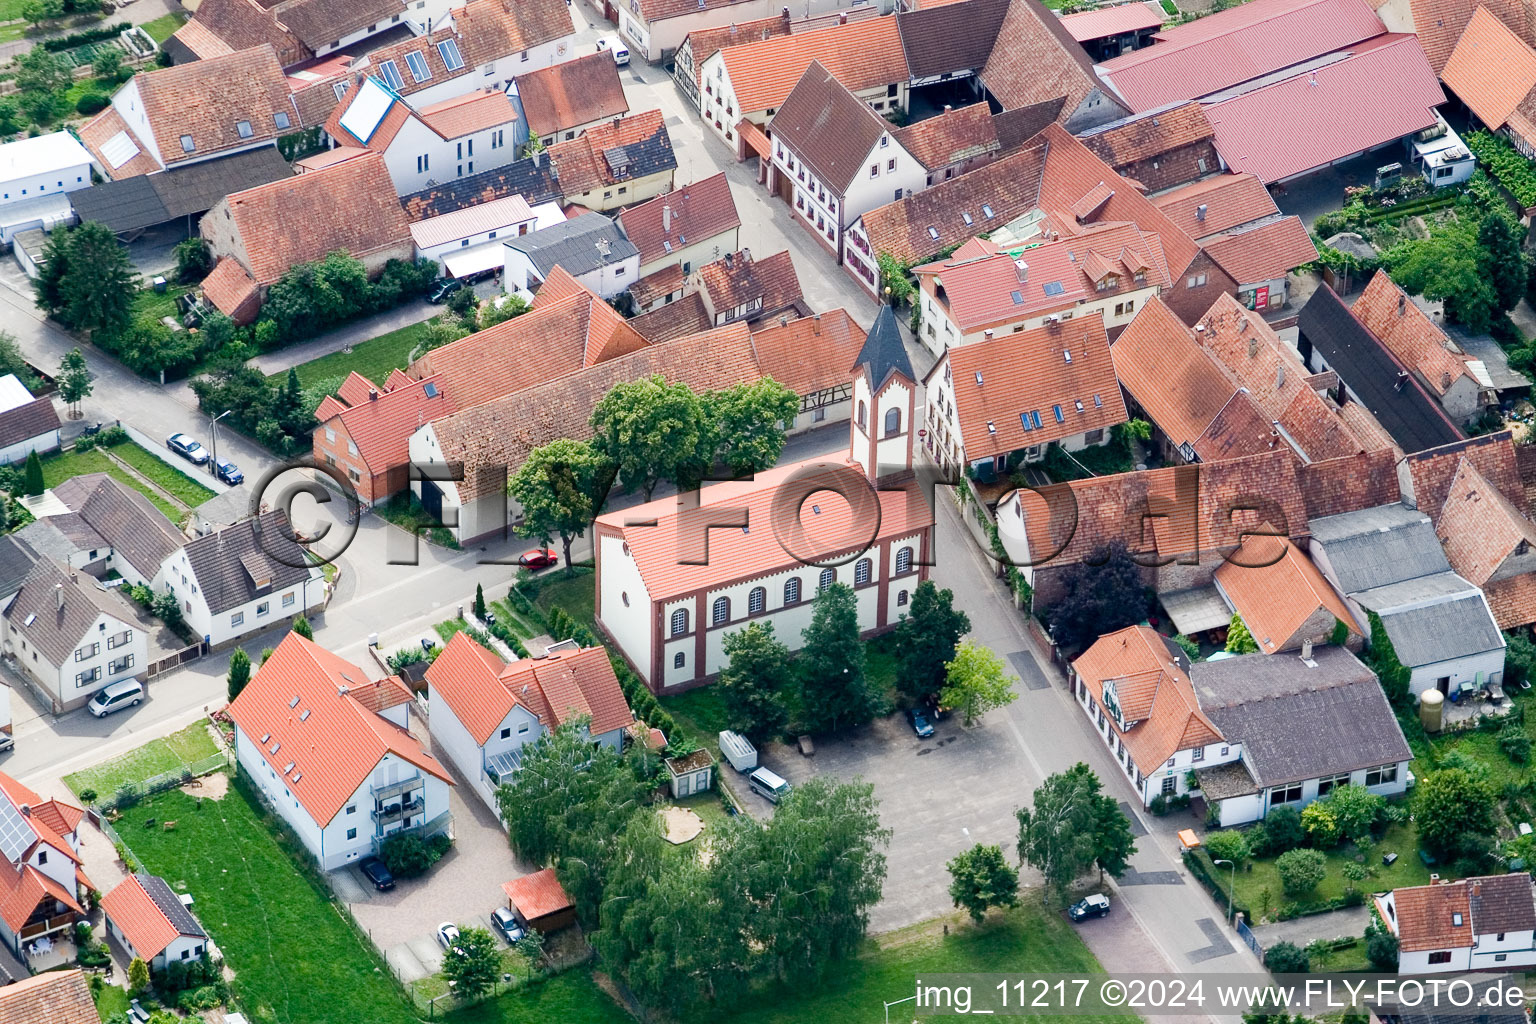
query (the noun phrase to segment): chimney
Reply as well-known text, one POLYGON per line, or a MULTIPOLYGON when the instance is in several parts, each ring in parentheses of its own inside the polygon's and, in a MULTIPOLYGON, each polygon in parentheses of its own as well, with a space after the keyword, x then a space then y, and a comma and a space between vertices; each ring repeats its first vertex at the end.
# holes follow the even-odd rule
POLYGON ((536 168, 540 166, 542 150, 535 150, 530 156, 534 167, 536 168))
POLYGON ((671 215, 671 210, 670 205, 664 205, 663 210, 663 227, 664 233, 670 233, 671 215))
POLYGON ((845 25, 847 22, 847 16, 845 12, 838 14, 838 25, 845 25))
POLYGON ((787 325, 788 321, 788 317, 785 315, 780 315, 778 319, 779 319, 779 326, 783 327, 787 325))
POLYGON ((1207 204, 1201 204, 1197 206, 1196 213, 1196 220, 1202 222, 1206 219, 1207 209, 1207 204))
POLYGON ((56 586, 56 609, 61 612, 64 606, 64 599, 63 584, 59 582, 56 586))
POLYGON ((1017 279, 1021 283, 1027 282, 1028 267, 1027 263, 1021 259, 1016 259, 1014 263, 1017 279))
POLYGON ((953 108, 951 104, 947 103, 943 105, 943 113, 947 114, 951 112, 953 108))
POLYGON ((987 340, 991 340, 994 335, 993 329, 986 329, 984 332, 984 338, 987 340))
POLYGON ((733 253, 728 252, 723 256, 723 261, 727 269, 731 269, 733 266, 733 253))
POLYGON ((1256 357, 1258 349, 1258 342, 1256 337, 1250 337, 1248 340, 1248 354, 1250 358, 1256 357))
POLYGON ((30 804, 26 803, 19 804, 19 810, 22 815, 29 818, 32 816, 32 808, 30 804))
POLYGON ((1398 315, 1401 316, 1405 315, 1406 299, 1406 295, 1401 293, 1400 292, 1398 299, 1398 315))
POLYGON ((1452 383, 1452 378, 1449 372, 1443 372, 1441 376, 1441 383, 1442 389, 1449 389, 1452 383))
POLYGON ((1313 642, 1309 639, 1303 641, 1301 648, 1301 659, 1304 661, 1309 661, 1312 659, 1313 647, 1313 642))
POLYGON ((369 401, 375 401, 378 399, 379 395, 377 388, 369 388, 369 401))

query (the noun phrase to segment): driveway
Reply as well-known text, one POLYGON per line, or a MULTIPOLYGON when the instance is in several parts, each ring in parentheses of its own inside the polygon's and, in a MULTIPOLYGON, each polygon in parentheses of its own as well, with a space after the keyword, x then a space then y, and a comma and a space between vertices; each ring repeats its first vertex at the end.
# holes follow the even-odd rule
POLYGON ((1280 941, 1288 941, 1304 949, 1310 942, 1363 935, 1372 915, 1366 906, 1341 909, 1327 913, 1307 916, 1273 924, 1252 927, 1253 934, 1266 949, 1280 941))
MULTIPOLYGON (((490 912, 507 901, 501 884, 532 870, 515 859, 500 823, 461 780, 450 793, 454 842, 448 853, 422 878, 399 881, 390 892, 376 892, 354 865, 329 874, 332 887, 404 984, 438 972, 444 952, 434 937, 438 924, 451 921, 462 927, 476 926, 490 930, 490 912)), ((425 739, 425 728, 413 719, 414 732, 425 739)))

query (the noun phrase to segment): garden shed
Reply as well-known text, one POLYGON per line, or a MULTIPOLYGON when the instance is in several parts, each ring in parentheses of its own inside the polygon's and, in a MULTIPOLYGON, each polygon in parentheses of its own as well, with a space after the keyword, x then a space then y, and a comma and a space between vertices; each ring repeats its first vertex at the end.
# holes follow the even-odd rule
POLYGON ((567 927, 575 922, 574 905, 560 884, 553 869, 547 868, 502 884, 508 899, 508 906, 528 928, 547 934, 567 927))
POLYGON ((709 751, 701 749, 686 755, 670 758, 664 762, 670 776, 669 789, 673 798, 682 798, 706 791, 712 787, 716 760, 709 751))

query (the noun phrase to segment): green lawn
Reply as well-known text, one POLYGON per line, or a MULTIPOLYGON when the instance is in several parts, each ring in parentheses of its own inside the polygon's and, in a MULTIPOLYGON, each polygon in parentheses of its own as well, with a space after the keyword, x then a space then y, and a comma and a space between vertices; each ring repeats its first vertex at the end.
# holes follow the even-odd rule
POLYGON ((120 444, 111 449, 111 453, 126 462, 158 486, 190 507, 195 507, 216 496, 214 491, 192 479, 136 443, 120 444))
POLYGON ((77 794, 84 789, 94 789, 104 800, 125 783, 141 781, 152 776, 179 768, 183 764, 198 761, 218 753, 218 748, 209 733, 205 722, 200 721, 164 739, 156 739, 126 754, 65 777, 64 782, 77 794))
POLYGON ((673 696, 664 696, 659 698, 660 705, 671 715, 682 730, 693 737, 695 741, 717 751, 718 733, 729 727, 725 710, 715 686, 704 686, 673 696))
POLYGON ((132 309, 134 318, 145 316, 152 317, 157 320, 167 316, 177 317, 176 299, 181 295, 191 291, 194 286, 180 284, 169 280, 165 293, 157 293, 150 287, 143 288, 135 297, 132 309))
POLYGON ((893 702, 897 699, 895 692, 897 669, 896 659, 894 653, 894 635, 885 634, 869 641, 866 645, 866 678, 876 692, 888 695, 893 702))
POLYGON ((470 628, 466 620, 458 617, 435 624, 434 628, 445 646, 457 632, 466 631, 470 628))
POLYGON ((174 12, 145 23, 141 26, 156 42, 162 44, 187 21, 187 15, 179 12, 174 12))
POLYGON ((487 599, 488 609, 496 615, 499 622, 506 624, 513 633, 521 639, 526 640, 543 633, 545 628, 515 609, 506 601, 496 601, 487 599))
POLYGON ((557 569, 546 578, 534 603, 541 613, 547 617, 554 607, 559 606, 577 623, 595 629, 595 604, 596 590, 595 577, 590 569, 577 566, 577 576, 566 578, 562 569, 557 569))
POLYGON ((127 1014, 130 1008, 129 998, 125 989, 112 985, 103 985, 99 991, 94 994, 96 1009, 101 1020, 105 1021, 118 1014, 127 1014))
POLYGON ((1321 956, 1313 955, 1310 961, 1310 970, 1314 973, 1337 973, 1369 971, 1373 969, 1366 954, 1367 947, 1363 938, 1357 938, 1351 946, 1341 949, 1330 950, 1321 956))
POLYGON ((112 461, 101 450, 92 450, 81 453, 69 453, 47 457, 42 460, 45 487, 52 488, 69 479, 91 473, 108 473, 125 485, 143 494, 174 523, 179 522, 185 513, 180 509, 168 502, 112 461))
POLYGON ((592 1024, 632 1024, 633 1018, 598 987, 587 970, 581 969, 565 973, 499 998, 448 1014, 441 1018, 449 1024, 592 1024))
MULTIPOLYGON (((1022 906, 1002 914, 995 911, 980 927, 951 919, 946 936, 933 921, 881 938, 878 949, 872 940, 859 958, 836 966, 822 986, 801 985, 754 994, 738 1012, 698 1016, 693 1020, 733 1024, 802 1024, 807 1021, 879 1023, 883 1018, 884 1003, 912 996, 915 977, 932 974, 1027 972, 1040 973, 1101 974, 1105 971, 1060 915, 1042 910, 1036 892, 1025 891, 1022 906)), ((902 1005, 890 1020, 953 1021, 953 1015, 915 1015, 910 1003, 902 1005)), ((1137 1021, 1136 1016, 1074 1016, 1078 1024, 1137 1021)), ((1032 1016, 1008 1017, 1019 1021, 1060 1019, 1032 1016)))
POLYGON ((306 387, 327 379, 343 379, 354 370, 381 386, 392 369, 405 369, 409 354, 426 333, 426 323, 410 325, 353 346, 351 353, 336 352, 297 366, 296 370, 302 386, 306 387))

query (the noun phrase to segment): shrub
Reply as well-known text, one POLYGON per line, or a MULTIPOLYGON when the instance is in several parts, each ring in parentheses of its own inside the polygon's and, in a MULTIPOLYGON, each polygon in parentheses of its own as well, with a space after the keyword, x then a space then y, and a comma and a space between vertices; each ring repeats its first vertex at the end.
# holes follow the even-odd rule
POLYGON ((1517 724, 1512 724, 1504 727, 1500 732, 1498 741, 1500 749, 1513 763, 1522 765, 1527 763, 1530 759, 1532 742, 1522 726, 1517 724))
POLYGON ((177 244, 173 250, 176 261, 176 277, 180 283, 194 283, 200 281, 210 273, 214 265, 214 261, 211 249, 206 240, 200 237, 190 237, 177 244))
POLYGON ((1330 801, 1318 800, 1307 806, 1301 813, 1301 822, 1309 840, 1318 848, 1327 849, 1337 845, 1342 836, 1341 824, 1330 801))
POLYGON ((381 846, 379 854, 393 875, 403 878, 418 877, 430 869, 447 851, 450 841, 441 833, 425 839, 413 832, 388 838, 381 846))
POLYGON ((94 789, 89 788, 81 789, 78 795, 80 800, 85 804, 90 805, 96 802, 98 795, 94 789))
POLYGON ((1536 206, 1536 173, 1530 160, 1520 154, 1508 140, 1485 131, 1477 131, 1466 137, 1466 141, 1482 168, 1512 194, 1522 207, 1536 206))
POLYGON ((1310 959, 1305 951, 1289 941, 1282 941, 1274 944, 1264 953, 1264 966, 1275 974, 1304 973, 1310 971, 1310 959))
POLYGON ((1378 970, 1391 972, 1398 970, 1399 950, 1398 939, 1378 920, 1373 918, 1365 933, 1367 957, 1378 970))
POLYGON ((388 656, 386 662, 390 672, 394 674, 401 674, 405 666, 426 660, 425 653, 420 646, 399 649, 388 656))
POLYGON ((1167 799, 1163 794, 1159 793, 1149 802, 1148 809, 1157 816, 1162 816, 1167 814, 1169 809, 1167 799))
POLYGON ((1292 895, 1300 895, 1313 891, 1326 875, 1326 859, 1323 853, 1314 849, 1294 849, 1278 856, 1276 866, 1284 891, 1292 895))
POLYGON ((90 91, 82 94, 76 102, 76 110, 80 115, 88 116, 96 114, 110 104, 110 97, 103 93, 95 91, 90 91))
POLYGON ((1236 864, 1240 864, 1250 856, 1251 851, 1247 837, 1241 831, 1221 831, 1206 837, 1205 844, 1208 853, 1215 859, 1229 860, 1236 864))
POLYGON ((1249 839, 1256 856, 1274 856, 1300 847, 1305 839, 1299 811, 1292 807, 1283 806, 1272 810, 1267 816, 1260 836, 1249 839), (1259 843, 1261 837, 1263 841, 1262 848, 1259 843))

